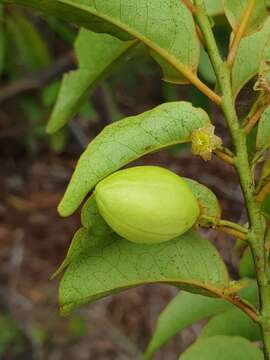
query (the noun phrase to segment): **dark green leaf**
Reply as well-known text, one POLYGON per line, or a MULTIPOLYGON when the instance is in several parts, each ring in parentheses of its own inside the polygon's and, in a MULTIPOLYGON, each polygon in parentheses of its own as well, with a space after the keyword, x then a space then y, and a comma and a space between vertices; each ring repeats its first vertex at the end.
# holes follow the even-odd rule
POLYGON ((192 233, 188 233, 173 240, 162 244, 154 245, 147 245, 135 244, 123 239, 114 234, 106 238, 102 237, 94 239, 86 229, 80 229, 78 234, 69 251, 67 263, 70 263, 64 275, 60 285, 60 304, 62 312, 66 313, 81 305, 120 291, 143 284, 160 282, 177 285, 190 291, 221 296, 223 288, 229 285, 228 273, 223 262, 215 248, 206 240, 192 233))
POLYGON ((64 76, 58 98, 49 121, 47 129, 48 133, 53 133, 65 125, 79 110, 84 101, 90 94, 97 84, 109 71, 115 62, 127 54, 129 50, 133 48, 138 43, 133 41, 125 42, 106 34, 97 34, 87 30, 82 29, 79 34, 75 44, 75 49, 79 64, 79 69, 71 72, 64 76))
POLYGON ((181 360, 223 360, 263 360, 264 358, 263 354, 257 347, 247 340, 243 338, 239 337, 221 336, 215 336, 195 342, 181 357, 181 360))
POLYGON ((195 108, 190 104, 186 102, 173 102, 163 104, 151 110, 136 116, 130 117, 108 126, 91 142, 86 150, 82 155, 79 161, 63 199, 59 206, 59 211, 62 216, 67 216, 74 212, 84 198, 99 181, 120 168, 134 160, 148 153, 170 146, 181 143, 190 142, 192 133, 196 130, 207 126, 210 122, 207 114, 201 109, 195 108))

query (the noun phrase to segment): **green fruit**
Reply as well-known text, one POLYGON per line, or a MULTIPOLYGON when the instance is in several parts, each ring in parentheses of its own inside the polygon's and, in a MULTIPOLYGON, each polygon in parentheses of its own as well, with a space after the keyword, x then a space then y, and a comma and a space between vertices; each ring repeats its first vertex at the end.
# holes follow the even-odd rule
POLYGON ((164 168, 153 166, 141 166, 118 171, 101 181, 96 187, 96 201, 101 215, 114 231, 123 237, 133 242, 138 243, 153 244, 170 240, 184 233, 194 225, 199 215, 200 210, 196 199, 183 179, 174 173, 164 168))

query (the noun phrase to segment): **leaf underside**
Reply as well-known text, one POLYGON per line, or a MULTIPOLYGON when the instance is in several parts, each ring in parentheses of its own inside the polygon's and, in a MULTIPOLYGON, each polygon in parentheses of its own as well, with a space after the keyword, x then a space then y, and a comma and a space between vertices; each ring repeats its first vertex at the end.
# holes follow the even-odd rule
POLYGON ((270 106, 268 106, 262 115, 258 126, 257 137, 256 142, 256 146, 258 150, 263 148, 270 144, 270 106))
POLYGON ((202 109, 194 108, 190 103, 184 102, 173 102, 163 104, 151 110, 136 116, 129 117, 106 127, 89 145, 80 158, 74 173, 58 209, 61 216, 68 216, 73 213, 80 204, 84 198, 94 187, 99 181, 129 163, 139 158, 148 153, 170 146, 181 143, 190 142, 193 131, 205 126, 210 123, 208 116, 202 109))
POLYGON ((64 314, 81 305, 101 298, 111 294, 143 284, 160 282, 179 286, 189 291, 218 296, 222 293, 222 289, 228 286, 229 282, 228 274, 225 266, 217 251, 210 242, 191 232, 165 243, 156 245, 144 245, 131 243, 115 234, 99 237, 93 236, 89 230, 81 229, 72 243, 69 253, 69 264, 60 284, 60 307, 64 314))

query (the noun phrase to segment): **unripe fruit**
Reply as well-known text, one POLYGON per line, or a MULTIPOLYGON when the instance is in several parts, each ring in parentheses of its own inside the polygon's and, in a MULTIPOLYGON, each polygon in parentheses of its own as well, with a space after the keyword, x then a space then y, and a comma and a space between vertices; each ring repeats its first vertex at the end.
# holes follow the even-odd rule
POLYGON ((114 231, 123 237, 133 242, 138 243, 153 244, 170 240, 184 233, 194 225, 199 215, 200 210, 196 199, 183 179, 174 173, 164 168, 153 166, 140 166, 118 171, 101 181, 96 187, 96 199, 99 210, 102 216, 114 231))

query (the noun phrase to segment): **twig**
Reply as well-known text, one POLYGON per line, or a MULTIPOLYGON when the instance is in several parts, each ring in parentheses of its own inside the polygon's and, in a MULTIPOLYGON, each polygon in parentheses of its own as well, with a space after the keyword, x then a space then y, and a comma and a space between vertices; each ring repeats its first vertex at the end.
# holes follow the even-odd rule
POLYGON ((261 117, 263 113, 265 110, 266 106, 263 106, 258 109, 248 121, 244 128, 245 133, 248 134, 249 134, 254 127, 257 123, 261 117))
POLYGON ((268 182, 267 182, 259 192, 256 197, 257 202, 263 202, 268 194, 270 193, 270 181, 268 182))
POLYGON ((217 230, 219 230, 225 233, 226 234, 231 236, 237 239, 238 239, 246 241, 247 239, 247 235, 237 230, 226 227, 220 226, 222 227, 218 227, 217 230))
POLYGON ((227 164, 234 165, 235 162, 234 158, 227 154, 221 150, 216 149, 214 152, 215 155, 220 159, 227 163, 227 164))
POLYGON ((233 40, 229 53, 227 60, 227 64, 231 67, 233 63, 239 47, 240 42, 245 33, 246 30, 249 23, 252 12, 256 3, 256 0, 250 0, 246 8, 239 25, 233 40))
POLYGON ((37 73, 32 74, 32 75, 25 78, 17 81, 9 85, 0 88, 0 104, 9 99, 22 93, 29 91, 35 90, 41 88, 52 81, 60 76, 64 72, 73 69, 74 59, 73 54, 71 51, 70 53, 56 60, 56 62, 46 69, 37 73))
POLYGON ((187 7, 194 16, 196 13, 196 7, 192 4, 190 0, 182 0, 182 1, 187 7))

